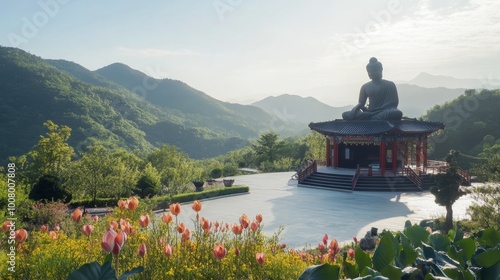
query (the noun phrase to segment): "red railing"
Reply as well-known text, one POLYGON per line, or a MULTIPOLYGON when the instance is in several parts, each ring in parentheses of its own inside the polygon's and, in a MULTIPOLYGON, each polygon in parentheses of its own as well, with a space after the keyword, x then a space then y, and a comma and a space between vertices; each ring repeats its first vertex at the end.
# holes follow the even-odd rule
POLYGON ((422 179, 412 168, 408 167, 404 167, 402 171, 404 176, 405 175, 419 188, 422 192, 422 187, 423 183, 422 179))
POLYGON ((463 180, 467 182, 468 185, 472 184, 471 183, 471 175, 466 171, 460 168, 459 167, 457 171, 460 176, 461 176, 463 180))
POLYGON ((357 167, 357 168, 352 180, 352 188, 353 192, 356 185, 358 180, 361 173, 360 172, 361 169, 360 168, 358 164, 357 167))
POLYGON ((308 163, 308 166, 302 170, 301 170, 297 172, 298 178, 298 182, 300 183, 311 175, 317 172, 317 165, 316 161, 312 161, 312 163, 308 163))

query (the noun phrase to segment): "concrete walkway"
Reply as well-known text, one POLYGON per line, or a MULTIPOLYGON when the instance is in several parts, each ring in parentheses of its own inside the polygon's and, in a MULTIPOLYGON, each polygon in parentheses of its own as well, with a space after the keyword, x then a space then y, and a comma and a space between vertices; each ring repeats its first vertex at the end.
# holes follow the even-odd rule
MULTIPOLYGON (((322 239, 325 233, 341 242, 351 242, 353 235, 360 239, 372 226, 380 229, 401 230, 406 220, 419 223, 422 219, 434 218, 444 216, 445 208, 435 204, 433 195, 428 192, 420 193, 398 193, 356 192, 352 193, 297 187, 295 181, 290 179, 294 172, 247 175, 234 177, 236 185, 246 185, 250 187, 250 194, 202 201, 202 210, 199 215, 213 221, 226 222, 230 225, 238 222, 239 217, 244 213, 248 215, 251 220, 255 219, 255 215, 260 212, 263 216, 264 232, 269 237, 283 225, 284 229, 281 234, 282 242, 291 247, 298 248, 309 245, 316 246, 322 239)), ((471 197, 462 197, 454 205, 454 219, 466 218, 466 209, 471 202, 471 197)), ((195 213, 191 208, 192 203, 182 205, 182 211, 179 217, 191 230, 195 217, 195 213)))

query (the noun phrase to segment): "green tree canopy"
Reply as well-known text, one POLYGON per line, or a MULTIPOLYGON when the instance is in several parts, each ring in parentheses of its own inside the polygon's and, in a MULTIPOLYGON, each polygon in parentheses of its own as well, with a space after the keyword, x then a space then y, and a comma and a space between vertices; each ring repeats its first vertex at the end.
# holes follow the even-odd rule
POLYGON ((272 163, 277 159, 279 154, 281 150, 284 146, 284 142, 281 140, 279 140, 279 135, 276 133, 271 131, 266 133, 262 134, 256 143, 252 144, 252 147, 256 155, 257 162, 258 166, 261 162, 265 162, 267 161, 272 163))
POLYGON ((462 181, 462 179, 458 172, 459 166, 458 168, 457 159, 459 152, 457 151, 451 150, 446 158, 449 167, 446 173, 442 174, 438 174, 436 177, 437 181, 437 186, 431 187, 430 191, 435 197, 435 201, 438 205, 446 207, 446 217, 445 226, 447 230, 453 228, 453 213, 452 206, 457 199, 466 194, 466 193, 460 189, 460 185, 462 181))

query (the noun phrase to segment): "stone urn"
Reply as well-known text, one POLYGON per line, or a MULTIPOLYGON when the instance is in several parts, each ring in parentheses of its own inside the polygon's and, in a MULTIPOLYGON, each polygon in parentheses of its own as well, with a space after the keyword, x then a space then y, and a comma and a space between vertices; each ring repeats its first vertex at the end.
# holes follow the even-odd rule
POLYGON ((224 186, 227 187, 231 187, 233 185, 234 181, 234 179, 223 179, 224 186))

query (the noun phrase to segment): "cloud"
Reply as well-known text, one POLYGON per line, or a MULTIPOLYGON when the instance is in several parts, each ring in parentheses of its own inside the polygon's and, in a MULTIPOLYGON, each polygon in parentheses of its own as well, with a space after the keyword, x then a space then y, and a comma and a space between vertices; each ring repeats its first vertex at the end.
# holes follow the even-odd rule
POLYGON ((119 47, 117 50, 122 53, 126 54, 127 55, 145 57, 161 57, 180 56, 184 56, 195 55, 196 53, 192 51, 185 49, 176 51, 163 49, 153 49, 149 48, 143 49, 132 49, 123 47, 119 47))

